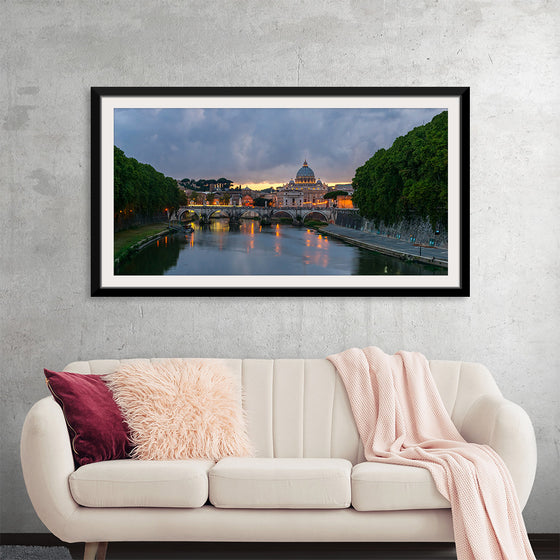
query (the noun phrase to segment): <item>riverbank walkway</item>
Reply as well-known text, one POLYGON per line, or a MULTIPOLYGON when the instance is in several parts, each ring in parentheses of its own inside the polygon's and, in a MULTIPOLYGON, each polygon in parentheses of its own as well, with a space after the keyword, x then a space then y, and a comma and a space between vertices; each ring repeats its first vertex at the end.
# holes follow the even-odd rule
POLYGON ((140 249, 153 240, 161 236, 168 234, 170 230, 169 223, 164 222, 150 224, 137 226, 116 232, 114 236, 114 256, 115 264, 118 264, 122 259, 127 258, 128 255, 140 249))
POLYGON ((377 234, 330 224, 328 226, 317 228, 320 232, 342 240, 350 244, 391 256, 446 267, 448 266, 448 250, 444 248, 415 245, 408 240, 398 239, 377 234))

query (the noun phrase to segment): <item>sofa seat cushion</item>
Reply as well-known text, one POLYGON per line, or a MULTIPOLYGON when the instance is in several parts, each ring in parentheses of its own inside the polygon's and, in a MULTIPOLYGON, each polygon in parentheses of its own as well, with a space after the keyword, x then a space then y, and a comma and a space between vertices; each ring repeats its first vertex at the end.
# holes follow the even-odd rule
POLYGON ((224 458, 209 471, 209 497, 212 504, 219 508, 270 508, 293 509, 336 509, 349 507, 351 500, 350 478, 352 466, 350 462, 344 459, 286 458, 224 458))
POLYGON ((75 501, 80 505, 88 507, 160 507, 199 508, 208 500, 208 472, 215 462, 208 460, 175 460, 163 461, 133 460, 129 459, 99 462, 82 466, 72 473, 69 478, 70 490, 75 501))
POLYGON ((352 492, 352 506, 359 511, 373 511, 450 508, 450 502, 440 494, 429 471, 425 468, 370 462, 358 463, 353 467, 351 476, 352 492))

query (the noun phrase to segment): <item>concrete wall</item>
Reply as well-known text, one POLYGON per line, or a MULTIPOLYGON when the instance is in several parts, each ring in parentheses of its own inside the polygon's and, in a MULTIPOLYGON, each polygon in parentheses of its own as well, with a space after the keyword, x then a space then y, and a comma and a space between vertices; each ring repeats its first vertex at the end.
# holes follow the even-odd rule
POLYGON ((559 3, 552 2, 398 1, 394 2, 345 0, 295 2, 159 0, 155 2, 50 0, 44 1, 7 0, 2 3, 0 39, 1 73, 0 157, 2 262, 0 267, 2 389, 1 434, 2 532, 43 532, 26 495, 18 460, 19 433, 30 404, 47 394, 41 368, 59 368, 76 359, 143 356, 320 357, 354 346, 378 345, 387 351, 418 350, 433 358, 481 361, 492 370, 505 395, 524 406, 535 424, 539 447, 537 482, 525 512, 529 532, 559 532, 558 372, 559 311, 559 97, 558 47, 559 3), (472 296, 468 298, 307 298, 293 301, 276 298, 91 299, 89 295, 90 255, 90 91, 90 86, 233 85, 237 86, 464 85, 471 86, 471 198, 472 296))

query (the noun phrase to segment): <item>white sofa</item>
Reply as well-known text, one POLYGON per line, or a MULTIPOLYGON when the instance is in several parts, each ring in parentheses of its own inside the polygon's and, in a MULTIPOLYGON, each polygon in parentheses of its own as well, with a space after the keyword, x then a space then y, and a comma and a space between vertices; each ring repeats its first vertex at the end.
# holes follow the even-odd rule
MULTIPOLYGON (((21 458, 26 487, 37 515, 54 535, 66 542, 86 542, 85 558, 104 558, 104 542, 119 541, 454 541, 449 504, 437 491, 427 469, 366 463, 344 386, 331 363, 325 359, 225 360, 242 384, 249 435, 256 451, 256 459, 228 458, 215 464, 210 461, 108 461, 86 465, 75 470, 68 432, 60 406, 49 396, 34 404, 24 423, 21 444, 21 458)), ((431 369, 445 406, 466 441, 489 444, 501 455, 511 472, 522 508, 529 497, 536 470, 536 443, 531 421, 520 407, 504 398, 485 366, 466 362, 430 361, 431 369)), ((64 370, 84 374, 114 372, 120 365, 118 359, 72 362, 64 370)))

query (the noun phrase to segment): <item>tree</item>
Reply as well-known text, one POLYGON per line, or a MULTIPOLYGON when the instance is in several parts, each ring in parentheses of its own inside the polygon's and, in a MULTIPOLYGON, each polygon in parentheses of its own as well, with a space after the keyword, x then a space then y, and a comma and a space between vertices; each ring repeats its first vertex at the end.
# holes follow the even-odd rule
POLYGON ((211 192, 206 195, 206 199, 207 203, 211 205, 214 204, 215 198, 216 200, 216 195, 212 192, 211 192))
POLYGON ((323 197, 325 199, 333 199, 343 195, 348 195, 348 191, 338 190, 334 190, 336 191, 331 191, 326 193, 323 197))
POLYGON ((179 200, 179 206, 188 206, 189 202, 189 198, 185 191, 181 190, 180 189, 179 200))
POLYGON ((382 221, 389 226, 407 217, 416 216, 429 220, 434 231, 439 224, 447 223, 448 195, 447 171, 448 159, 447 147, 448 129, 448 112, 444 111, 434 117, 430 123, 415 128, 403 136, 397 138, 389 149, 380 149, 357 170, 352 181, 354 189, 353 200, 354 206, 359 208, 361 214, 377 223, 382 221))
POLYGON ((166 209, 177 209, 180 204, 180 190, 175 179, 168 177, 157 171, 150 165, 138 162, 136 159, 127 157, 122 150, 115 146, 114 151, 114 207, 115 215, 123 213, 136 213, 148 216, 152 216, 162 212, 166 209))
POLYGON ((227 188, 229 189, 229 188, 233 182, 233 181, 223 177, 222 177, 216 180, 217 185, 218 184, 223 185, 227 188))

